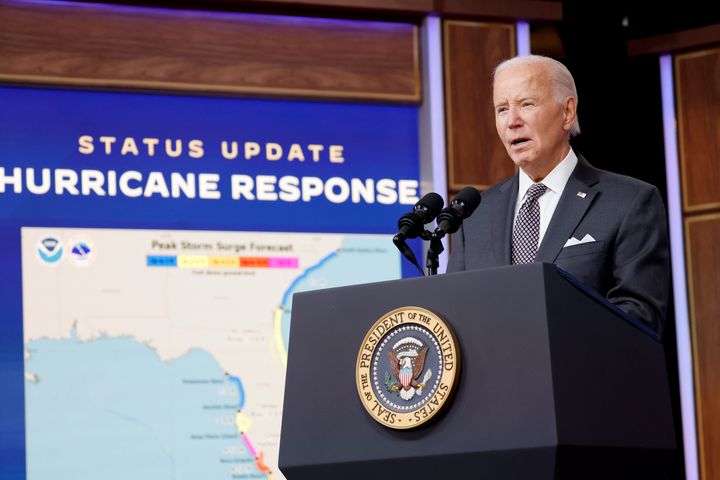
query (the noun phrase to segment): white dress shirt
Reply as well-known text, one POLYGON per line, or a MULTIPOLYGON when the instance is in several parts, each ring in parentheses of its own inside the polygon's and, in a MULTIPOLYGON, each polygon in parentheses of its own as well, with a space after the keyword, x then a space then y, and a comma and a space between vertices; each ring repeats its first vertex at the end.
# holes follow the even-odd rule
MULTIPOLYGON (((540 214, 540 220, 539 245, 542 241, 551 219, 558 204, 559 200, 569 178, 576 166, 578 161, 577 157, 571 147, 569 151, 563 160, 539 183, 543 183, 547 188, 546 192, 538 199, 540 214)), ((517 200, 513 222, 514 225, 519 210, 525 200, 526 194, 530 186, 534 183, 532 179, 520 169, 519 174, 519 186, 517 200)))

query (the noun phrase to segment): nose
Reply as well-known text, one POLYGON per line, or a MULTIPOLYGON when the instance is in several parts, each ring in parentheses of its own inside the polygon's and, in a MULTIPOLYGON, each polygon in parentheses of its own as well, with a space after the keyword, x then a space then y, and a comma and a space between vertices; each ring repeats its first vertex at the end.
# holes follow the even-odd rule
POLYGON ((520 113, 520 109, 515 106, 510 106, 508 112, 508 128, 513 129, 521 127, 523 123, 520 113))

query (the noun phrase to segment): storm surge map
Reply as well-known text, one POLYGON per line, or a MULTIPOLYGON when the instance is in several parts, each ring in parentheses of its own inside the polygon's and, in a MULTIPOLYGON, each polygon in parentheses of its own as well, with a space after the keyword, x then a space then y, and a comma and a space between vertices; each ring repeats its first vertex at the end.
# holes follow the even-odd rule
POLYGON ((90 479, 222 479, 283 478, 277 466, 284 382, 293 292, 400 278, 400 258, 388 235, 377 235, 46 228, 22 228, 23 318, 24 337, 27 477, 34 480, 57 478, 90 479))

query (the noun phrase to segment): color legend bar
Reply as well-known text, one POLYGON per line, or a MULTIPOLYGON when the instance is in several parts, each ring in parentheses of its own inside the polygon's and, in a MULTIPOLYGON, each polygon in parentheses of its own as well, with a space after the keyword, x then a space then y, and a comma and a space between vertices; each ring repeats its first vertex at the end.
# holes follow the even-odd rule
POLYGON ((148 267, 206 268, 212 269, 217 268, 226 269, 247 268, 294 269, 299 268, 299 259, 296 257, 253 257, 190 255, 147 255, 146 263, 148 267))

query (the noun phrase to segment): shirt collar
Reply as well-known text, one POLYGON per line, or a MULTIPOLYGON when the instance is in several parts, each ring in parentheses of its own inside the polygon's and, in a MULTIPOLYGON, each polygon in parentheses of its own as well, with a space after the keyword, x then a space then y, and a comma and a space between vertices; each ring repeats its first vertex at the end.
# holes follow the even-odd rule
MULTIPOLYGON (((559 195, 561 194, 570 176, 577 165, 578 159, 572 148, 570 148, 566 156, 541 182, 551 191, 559 195)), ((524 198, 528 188, 535 183, 522 169, 519 169, 519 182, 518 199, 524 198)))

